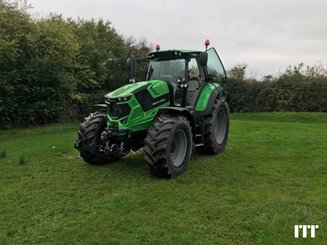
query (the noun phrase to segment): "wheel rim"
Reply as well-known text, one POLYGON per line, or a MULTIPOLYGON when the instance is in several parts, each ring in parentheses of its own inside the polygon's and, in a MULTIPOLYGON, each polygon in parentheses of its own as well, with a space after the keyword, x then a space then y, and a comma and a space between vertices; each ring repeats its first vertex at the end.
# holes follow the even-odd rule
POLYGON ((226 115, 225 111, 222 107, 218 109, 216 125, 215 132, 216 143, 220 144, 224 141, 226 132, 226 124, 227 120, 226 119, 226 115))
POLYGON ((184 130, 182 129, 178 129, 174 136, 170 151, 170 156, 172 163, 175 167, 179 167, 183 162, 185 158, 187 150, 187 136, 184 130))

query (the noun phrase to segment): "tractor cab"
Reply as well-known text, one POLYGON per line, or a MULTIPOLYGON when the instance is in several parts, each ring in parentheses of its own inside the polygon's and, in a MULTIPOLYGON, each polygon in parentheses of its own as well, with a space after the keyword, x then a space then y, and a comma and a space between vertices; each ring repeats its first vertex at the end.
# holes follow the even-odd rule
POLYGON ((186 91, 185 105, 194 106, 195 100, 195 94, 201 86, 201 84, 205 82, 205 74, 203 70, 199 64, 199 56, 200 52, 187 51, 181 50, 170 50, 166 51, 160 51, 148 54, 150 61, 148 67, 146 75, 146 80, 161 80, 165 81, 172 87, 173 95, 173 104, 176 106, 182 106, 183 102, 183 97, 185 89, 186 91))
MULTIPOLYGON (((136 58, 132 57, 128 59, 128 64, 131 70, 131 82, 137 81, 136 74, 136 63, 146 62, 148 63, 143 81, 160 80, 167 82, 172 94, 171 98, 173 106, 183 107, 188 106, 195 107, 199 94, 207 83, 218 83, 223 88, 227 78, 225 70, 215 49, 214 48, 206 49, 206 51, 176 50, 168 50, 160 51, 160 46, 156 45, 156 51, 150 53, 144 58, 136 58)), ((206 47, 210 44, 206 42, 206 47)))

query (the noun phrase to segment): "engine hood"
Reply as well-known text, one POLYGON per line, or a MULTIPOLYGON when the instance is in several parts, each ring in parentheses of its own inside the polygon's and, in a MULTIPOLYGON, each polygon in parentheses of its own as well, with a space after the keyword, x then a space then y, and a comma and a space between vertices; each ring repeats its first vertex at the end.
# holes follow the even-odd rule
POLYGON ((168 92, 168 87, 167 83, 161 80, 152 80, 148 81, 137 82, 129 84, 128 84, 109 93, 104 96, 109 99, 118 98, 129 96, 140 90, 140 88, 144 87, 144 89, 148 89, 152 96, 156 97, 168 92))
POLYGON ((138 82, 134 83, 128 84, 113 91, 105 95, 106 98, 116 98, 128 96, 132 94, 132 92, 136 90, 145 85, 147 85, 148 82, 138 82))

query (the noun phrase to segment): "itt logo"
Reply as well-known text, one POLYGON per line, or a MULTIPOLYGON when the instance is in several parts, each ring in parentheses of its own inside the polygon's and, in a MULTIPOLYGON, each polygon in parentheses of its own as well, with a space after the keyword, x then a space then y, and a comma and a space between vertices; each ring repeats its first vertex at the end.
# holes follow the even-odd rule
POLYGON ((311 234, 311 238, 315 238, 315 233, 316 229, 319 229, 319 225, 295 225, 294 228, 294 236, 295 238, 299 238, 299 234, 301 229, 302 231, 302 238, 307 238, 308 233, 308 229, 311 234))

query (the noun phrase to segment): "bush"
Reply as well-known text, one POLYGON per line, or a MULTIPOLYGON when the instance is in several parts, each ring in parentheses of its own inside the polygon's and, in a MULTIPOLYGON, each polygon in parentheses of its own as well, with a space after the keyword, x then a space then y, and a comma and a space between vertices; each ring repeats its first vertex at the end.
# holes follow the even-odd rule
POLYGON ((70 120, 79 118, 89 110, 91 105, 103 101, 103 95, 128 81, 128 72, 124 65, 130 51, 143 54, 149 51, 147 44, 141 46, 134 40, 124 40, 109 23, 102 20, 65 20, 59 15, 53 15, 48 18, 35 20, 25 11, 30 7, 22 2, 9 2, 0 0, 0 127, 23 126, 53 122, 59 119, 70 120))
MULTIPOLYGON (((228 99, 231 112, 261 112, 284 111, 298 111, 321 112, 327 112, 327 72, 322 66, 303 67, 305 65, 301 64, 294 67, 290 67, 283 73, 277 77, 267 76, 261 81, 245 79, 245 76, 235 76, 235 72, 229 72, 230 77, 228 87, 228 99)), ((240 66, 232 68, 235 69, 240 69, 240 66)))

